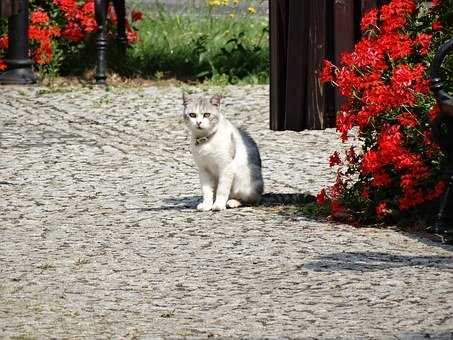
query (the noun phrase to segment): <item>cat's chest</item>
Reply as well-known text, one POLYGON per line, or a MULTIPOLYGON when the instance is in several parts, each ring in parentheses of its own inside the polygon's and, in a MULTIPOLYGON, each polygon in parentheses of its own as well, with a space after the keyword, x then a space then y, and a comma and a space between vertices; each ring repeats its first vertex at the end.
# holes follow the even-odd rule
POLYGON ((193 155, 195 160, 197 164, 205 168, 217 168, 222 166, 230 162, 231 160, 225 145, 210 142, 199 145, 195 145, 193 149, 193 155))
POLYGON ((215 143, 205 143, 201 145, 195 145, 193 149, 193 152, 194 156, 197 160, 204 161, 214 161, 214 160, 223 158, 223 152, 222 147, 217 146, 213 145, 215 143))

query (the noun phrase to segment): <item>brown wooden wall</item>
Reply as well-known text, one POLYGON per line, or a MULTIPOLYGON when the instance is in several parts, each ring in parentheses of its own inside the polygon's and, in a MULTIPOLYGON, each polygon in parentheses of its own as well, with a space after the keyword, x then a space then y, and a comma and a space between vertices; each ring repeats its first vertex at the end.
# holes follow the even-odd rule
POLYGON ((360 37, 360 25, 361 13, 372 8, 387 2, 387 0, 270 0, 271 87, 271 109, 270 126, 272 130, 289 130, 300 131, 306 129, 322 129, 335 126, 335 113, 342 99, 338 96, 330 85, 320 85, 318 78, 318 72, 322 66, 322 60, 326 58, 337 64, 342 51, 352 50, 354 44, 360 37))
POLYGON ((0 0, 0 16, 4 17, 8 17, 17 14, 19 10, 19 1, 15 0, 0 0))

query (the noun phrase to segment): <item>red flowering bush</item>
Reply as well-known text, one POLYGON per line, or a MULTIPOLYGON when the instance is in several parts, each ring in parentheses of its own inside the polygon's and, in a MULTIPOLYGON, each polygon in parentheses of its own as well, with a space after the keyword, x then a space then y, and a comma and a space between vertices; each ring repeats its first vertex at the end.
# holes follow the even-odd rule
MULTIPOLYGON (((34 0, 30 2, 29 32, 28 32, 30 44, 30 57, 34 60, 35 64, 39 66, 44 70, 48 68, 58 69, 59 65, 64 59, 70 51, 74 52, 74 49, 81 49, 97 29, 97 25, 94 14, 94 0, 34 0)), ((0 23, 0 71, 4 70, 6 66, 4 59, 8 45, 7 28, 6 21, 4 18, 0 23)), ((116 16, 111 6, 109 9, 108 24, 110 35, 113 31, 116 23, 116 16)), ((127 20, 126 25, 129 43, 134 43, 137 39, 137 33, 127 20)), ((132 21, 140 20, 142 16, 141 12, 132 11, 132 21)))
MULTIPOLYGON (((430 122, 437 116, 438 108, 429 87, 429 67, 435 53, 441 43, 452 37, 453 0, 439 1, 393 0, 379 9, 374 9, 365 14, 361 22, 362 38, 351 53, 343 53, 339 68, 326 60, 320 76, 322 82, 329 82, 337 86, 340 93, 346 100, 337 114, 336 126, 344 142, 355 133, 360 143, 362 150, 351 147, 343 157, 337 151, 330 157, 330 165, 338 167, 336 184, 318 193, 318 204, 330 207, 331 214, 335 217, 347 218, 352 222, 370 223, 394 217, 397 221, 404 215, 420 212, 422 206, 438 198, 446 190, 440 174, 445 157, 431 139, 430 122)), ((451 87, 452 74, 450 69, 444 73, 451 87)))

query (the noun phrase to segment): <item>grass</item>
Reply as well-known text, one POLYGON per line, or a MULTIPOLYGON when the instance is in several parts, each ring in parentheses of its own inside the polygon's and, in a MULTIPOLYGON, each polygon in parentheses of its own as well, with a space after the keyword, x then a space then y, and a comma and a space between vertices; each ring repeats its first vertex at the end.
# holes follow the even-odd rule
MULTIPOLYGON (((124 57, 112 43, 109 47, 109 70, 126 77, 138 77, 157 80, 173 78, 188 81, 209 81, 219 85, 233 83, 263 84, 269 82, 269 63, 268 20, 266 16, 237 14, 233 17, 231 13, 213 12, 207 7, 196 7, 170 11, 162 6, 155 6, 146 10, 143 20, 136 25, 140 36, 140 40, 129 48, 124 57)), ((64 62, 62 69, 64 74, 79 74, 86 71, 86 65, 95 65, 94 45, 94 36, 83 50, 79 50, 64 62)))

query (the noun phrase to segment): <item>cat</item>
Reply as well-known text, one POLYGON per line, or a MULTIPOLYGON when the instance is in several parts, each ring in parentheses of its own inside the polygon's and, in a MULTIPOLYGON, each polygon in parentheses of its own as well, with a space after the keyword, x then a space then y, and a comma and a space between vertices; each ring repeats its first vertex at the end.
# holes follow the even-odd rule
POLYGON ((183 92, 183 103, 184 109, 183 113, 184 121, 191 134, 191 149, 193 157, 198 169, 203 198, 202 202, 198 204, 197 209, 201 211, 220 211, 229 208, 237 208, 243 205, 249 205, 258 203, 263 193, 264 188, 261 159, 257 145, 250 135, 243 129, 235 127, 221 112, 221 95, 215 95, 210 98, 190 95, 183 92))

